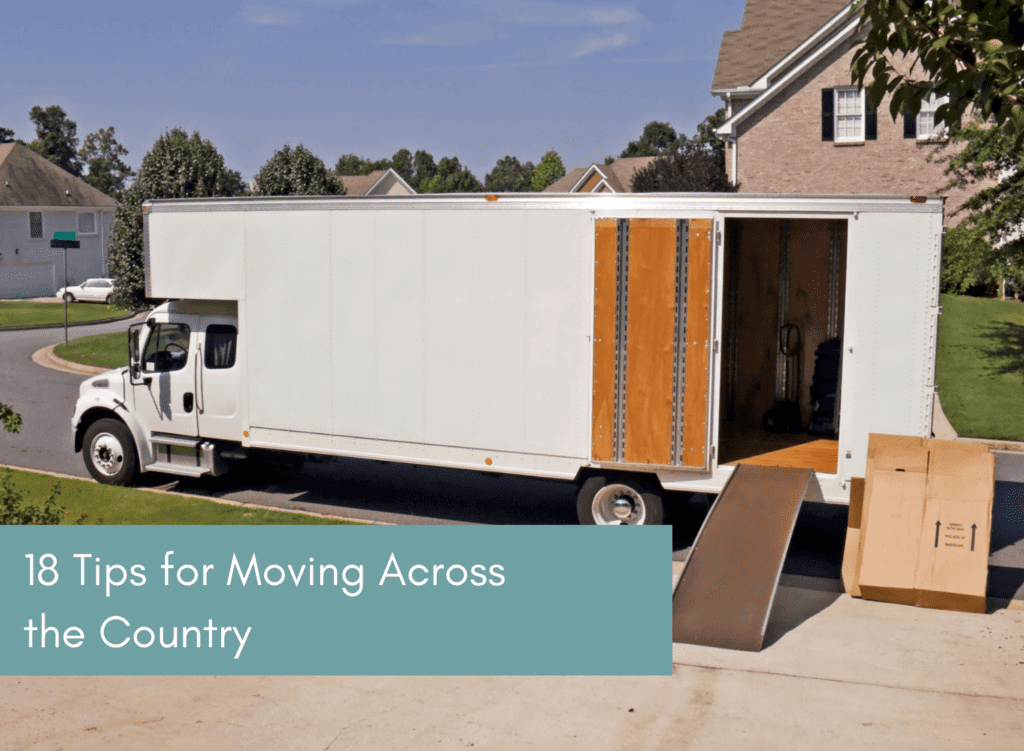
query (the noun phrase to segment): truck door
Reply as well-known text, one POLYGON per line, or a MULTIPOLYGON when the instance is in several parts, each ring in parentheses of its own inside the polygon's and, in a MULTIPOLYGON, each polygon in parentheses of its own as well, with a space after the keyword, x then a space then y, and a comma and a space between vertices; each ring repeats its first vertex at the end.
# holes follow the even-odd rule
POLYGON ((177 319, 173 322, 156 322, 140 329, 138 342, 140 371, 131 378, 135 412, 150 432, 190 437, 199 436, 195 400, 195 369, 196 327, 197 319, 177 319))
POLYGON ((710 419, 709 378, 711 338, 712 219, 598 219, 595 224, 595 288, 592 459, 597 462, 708 470, 710 466, 708 431, 710 419))
POLYGON ((236 319, 224 316, 204 316, 200 320, 200 338, 196 371, 198 375, 197 392, 197 405, 199 433, 203 438, 215 438, 234 441, 241 441, 242 432, 239 402, 241 366, 238 361, 238 332, 236 319))

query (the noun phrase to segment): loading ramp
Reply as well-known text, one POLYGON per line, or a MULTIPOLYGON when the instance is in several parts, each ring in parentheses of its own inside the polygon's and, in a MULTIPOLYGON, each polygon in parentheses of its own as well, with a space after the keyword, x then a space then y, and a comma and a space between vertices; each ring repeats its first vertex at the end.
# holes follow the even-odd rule
POLYGON ((803 501, 822 501, 821 491, 814 470, 739 464, 712 506, 695 540, 673 599, 673 641, 748 651, 760 651, 786 554, 799 511, 803 501))

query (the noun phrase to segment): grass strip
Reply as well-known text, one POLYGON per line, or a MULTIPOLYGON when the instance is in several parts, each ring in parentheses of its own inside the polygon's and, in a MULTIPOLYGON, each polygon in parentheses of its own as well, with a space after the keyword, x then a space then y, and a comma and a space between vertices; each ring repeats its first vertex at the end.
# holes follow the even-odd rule
POLYGON ((223 503, 164 492, 109 486, 85 480, 57 478, 44 474, 14 469, 0 469, 0 473, 10 472, 15 490, 26 492, 26 502, 41 504, 57 483, 61 486, 57 504, 64 507, 66 523, 117 525, 331 525, 356 523, 344 520, 223 503))
POLYGON ((960 436, 1024 441, 1024 305, 1018 302, 948 295, 942 295, 943 314, 939 317, 939 336, 936 379, 944 412, 960 436))
POLYGON ((54 354, 62 359, 78 363, 110 369, 128 365, 128 338, 125 332, 96 335, 78 338, 67 345, 59 344, 54 349, 54 354))
MULTIPOLYGON (((50 325, 64 322, 64 303, 51 303, 12 301, 0 301, 0 329, 9 327, 50 325)), ((91 303, 69 303, 68 308, 68 323, 74 323, 99 321, 128 315, 131 311, 110 305, 91 303)))

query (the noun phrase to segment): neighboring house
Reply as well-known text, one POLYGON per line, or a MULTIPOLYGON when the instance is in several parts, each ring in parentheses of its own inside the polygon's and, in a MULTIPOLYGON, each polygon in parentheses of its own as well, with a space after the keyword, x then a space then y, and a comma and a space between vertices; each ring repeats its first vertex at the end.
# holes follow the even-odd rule
POLYGON ((0 144, 0 298, 19 298, 55 295, 57 288, 65 286, 63 250, 49 248, 55 232, 74 231, 82 247, 67 251, 67 277, 71 284, 81 283, 90 277, 107 277, 107 248, 117 202, 113 199, 57 166, 20 143, 0 144))
POLYGON ((376 196, 399 195, 411 195, 417 193, 394 169, 390 168, 386 170, 375 170, 367 175, 349 176, 338 177, 346 189, 346 196, 376 196))
POLYGON ((634 174, 654 161, 658 157, 631 157, 629 158, 620 158, 609 164, 593 164, 588 167, 576 168, 547 187, 543 192, 596 193, 606 192, 615 193, 627 193, 632 191, 632 182, 634 174))
POLYGON ((933 114, 941 99, 927 102, 920 115, 891 119, 886 98, 877 113, 867 106, 864 90, 851 85, 850 65, 857 42, 859 16, 845 0, 748 0, 740 29, 723 33, 711 92, 726 101, 727 119, 717 131, 727 142, 726 167, 732 183, 739 183, 741 191, 763 193, 883 193, 901 195, 947 195, 946 217, 968 197, 963 191, 945 188, 944 165, 930 159, 944 139, 943 131, 935 127, 933 114))

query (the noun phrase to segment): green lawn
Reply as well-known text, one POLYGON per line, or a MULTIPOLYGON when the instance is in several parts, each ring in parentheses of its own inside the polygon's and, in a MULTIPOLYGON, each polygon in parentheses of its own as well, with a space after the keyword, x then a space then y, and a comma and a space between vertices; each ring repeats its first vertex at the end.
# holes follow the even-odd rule
POLYGON ((943 312, 939 320, 939 344, 937 362, 937 382, 943 409, 956 431, 962 436, 1024 441, 1024 303, 950 295, 942 295, 943 312))
MULTIPOLYGON (((64 322, 64 303, 9 301, 0 301, 0 328, 10 327, 55 324, 64 322)), ((127 315, 130 311, 109 305, 94 303, 70 303, 68 307, 68 323, 98 321, 127 315)))
POLYGON ((37 504, 42 503, 49 494, 55 483, 59 482, 61 490, 56 502, 67 510, 64 518, 68 524, 86 515, 84 524, 143 525, 286 525, 307 524, 314 525, 351 524, 345 521, 300 514, 229 505, 172 494, 103 485, 85 480, 55 478, 47 475, 19 470, 0 469, 0 473, 10 471, 15 490, 26 492, 26 502, 37 504))
POLYGON ((84 337, 74 340, 67 345, 59 344, 54 349, 54 353, 57 357, 77 363, 102 367, 109 369, 128 365, 128 339, 127 334, 122 332, 84 337))

